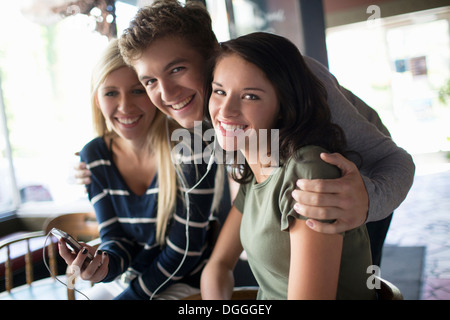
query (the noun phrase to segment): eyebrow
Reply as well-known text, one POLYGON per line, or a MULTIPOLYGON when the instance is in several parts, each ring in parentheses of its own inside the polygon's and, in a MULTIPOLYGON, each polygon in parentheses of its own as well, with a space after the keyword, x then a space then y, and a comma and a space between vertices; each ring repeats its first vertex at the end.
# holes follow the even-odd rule
MULTIPOLYGON (((109 86, 101 87, 101 90, 107 90, 116 89, 119 87, 112 85, 109 86)), ((140 86, 138 87, 140 87, 143 85, 139 82, 138 82, 130 87, 132 87, 132 88, 140 86)))
MULTIPOLYGON (((265 92, 265 90, 261 88, 253 87, 245 87, 247 88, 243 88, 242 90, 257 91, 265 92)), ((220 87, 222 87, 224 86, 220 83, 214 81, 211 83, 220 87)))
POLYGON ((145 79, 146 80, 151 79, 153 77, 147 76, 140 76, 139 79, 142 83, 145 79))
MULTIPOLYGON (((172 68, 176 65, 182 63, 188 62, 188 59, 184 58, 177 58, 167 64, 163 69, 163 72, 165 72, 172 68)), ((152 78, 151 76, 143 75, 144 76, 140 76, 139 79, 141 81, 147 80, 152 78)))
POLYGON ((106 90, 117 89, 117 87, 115 86, 106 86, 104 87, 100 87, 101 90, 106 90))
POLYGON ((180 63, 184 63, 189 61, 185 58, 177 58, 167 64, 163 70, 166 71, 169 69, 170 69, 174 66, 180 63))

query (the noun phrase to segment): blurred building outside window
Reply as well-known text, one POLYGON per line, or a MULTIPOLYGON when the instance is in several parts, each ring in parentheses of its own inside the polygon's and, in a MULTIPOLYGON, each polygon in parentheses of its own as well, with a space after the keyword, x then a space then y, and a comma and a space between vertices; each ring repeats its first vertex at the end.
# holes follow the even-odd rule
POLYGON ((327 46, 330 71, 335 75, 341 84, 352 91, 377 111, 390 131, 396 143, 414 155, 450 151, 450 34, 449 30, 450 14, 450 7, 444 7, 385 18, 381 17, 379 23, 361 22, 327 29, 327 46))
MULTIPOLYGON (((0 77, 3 96, 5 121, 0 123, 0 135, 0 215, 18 208, 23 212, 71 211, 90 208, 84 187, 75 183, 73 165, 80 160, 73 154, 94 137, 91 115, 90 96, 90 75, 94 64, 108 43, 108 37, 95 31, 98 20, 102 21, 101 13, 97 8, 93 8, 89 15, 77 14, 75 6, 70 7, 72 15, 52 22, 53 16, 43 14, 31 19, 23 6, 28 1, 0 1, 0 77), (7 144, 7 137, 10 142, 13 170, 10 165, 7 144), (13 181, 18 187, 14 190, 13 181), (8 127, 2 129, 4 123, 8 127)), ((123 30, 137 11, 136 6, 118 1, 115 4, 117 30, 123 30)), ((104 19, 112 21, 111 15, 107 15, 104 19)))

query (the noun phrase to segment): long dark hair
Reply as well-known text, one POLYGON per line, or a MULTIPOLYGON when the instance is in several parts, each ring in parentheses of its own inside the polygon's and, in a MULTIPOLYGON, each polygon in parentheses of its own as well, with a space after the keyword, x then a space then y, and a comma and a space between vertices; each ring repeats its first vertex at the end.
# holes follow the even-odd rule
MULTIPOLYGON (((279 129, 279 159, 281 165, 295 154, 297 150, 306 145, 318 145, 332 152, 344 153, 346 146, 345 135, 339 126, 331 122, 331 113, 327 101, 327 92, 320 80, 310 71, 297 47, 286 38, 272 34, 260 32, 256 32, 222 43, 220 49, 215 57, 215 61, 224 56, 231 54, 236 54, 261 69, 272 84, 276 90, 280 105, 280 118, 275 129, 279 129)), ((232 177, 240 183, 247 183, 252 177, 252 171, 246 162, 244 165, 232 164, 232 177)), ((214 69, 212 66, 208 75, 205 93, 207 104, 211 91, 211 83, 214 69)))

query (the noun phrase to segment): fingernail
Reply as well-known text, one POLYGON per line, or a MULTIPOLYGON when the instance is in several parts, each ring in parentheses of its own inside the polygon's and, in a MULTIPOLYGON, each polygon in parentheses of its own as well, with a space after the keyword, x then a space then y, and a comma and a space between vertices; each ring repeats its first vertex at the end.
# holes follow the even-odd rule
POLYGON ((313 229, 314 228, 314 224, 312 220, 307 220, 306 223, 307 226, 313 229))
POLYGON ((300 180, 297 180, 296 184, 300 189, 302 185, 302 180, 298 179, 300 180))
POLYGON ((300 206, 297 202, 294 206, 294 210, 298 213, 300 213, 300 206))

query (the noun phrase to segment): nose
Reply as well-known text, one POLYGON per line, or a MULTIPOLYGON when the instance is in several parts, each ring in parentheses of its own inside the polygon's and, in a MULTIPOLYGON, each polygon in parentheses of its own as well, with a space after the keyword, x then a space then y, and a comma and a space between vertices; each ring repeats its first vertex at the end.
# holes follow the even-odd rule
POLYGON ((134 107, 132 96, 128 94, 122 94, 119 103, 118 110, 124 114, 131 113, 131 111, 134 107))
POLYGON ((231 118, 236 116, 239 115, 240 111, 240 104, 239 106, 240 101, 239 99, 234 97, 230 95, 224 99, 220 105, 220 112, 223 117, 227 118, 231 118))
POLYGON ((172 104, 178 102, 177 99, 179 99, 180 95, 180 87, 176 82, 169 80, 160 80, 159 83, 160 93, 162 101, 167 104, 172 104))

